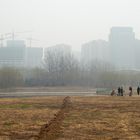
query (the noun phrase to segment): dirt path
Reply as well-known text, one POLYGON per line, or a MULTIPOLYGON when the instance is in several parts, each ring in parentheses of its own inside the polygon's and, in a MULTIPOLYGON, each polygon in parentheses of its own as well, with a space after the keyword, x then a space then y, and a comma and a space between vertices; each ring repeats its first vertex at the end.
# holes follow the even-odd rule
POLYGON ((68 96, 64 98, 62 106, 60 110, 55 116, 49 123, 44 125, 41 129, 37 139, 35 140, 53 140, 57 138, 58 136, 59 134, 60 136, 60 130, 61 124, 63 120, 66 116, 67 114, 70 110, 72 105, 71 100, 69 96, 68 96))

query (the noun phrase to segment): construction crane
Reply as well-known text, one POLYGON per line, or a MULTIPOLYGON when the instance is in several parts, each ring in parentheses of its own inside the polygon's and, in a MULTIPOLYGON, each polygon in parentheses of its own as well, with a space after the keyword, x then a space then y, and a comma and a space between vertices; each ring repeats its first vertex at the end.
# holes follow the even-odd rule
POLYGON ((11 32, 3 34, 0 35, 1 36, 0 39, 1 43, 1 47, 3 47, 3 41, 7 39, 8 39, 12 38, 10 39, 15 40, 15 38, 17 35, 15 34, 19 34, 32 32, 33 31, 28 31, 16 32, 12 31, 14 32, 11 32))
POLYGON ((31 37, 27 38, 27 39, 29 42, 29 47, 32 47, 32 42, 35 41, 40 41, 37 39, 35 39, 31 37))
POLYGON ((0 36, 1 45, 0 46, 3 47, 4 46, 3 43, 4 40, 7 39, 12 38, 6 35, 9 35, 7 34, 2 34, 0 35, 1 37, 0 36))
POLYGON ((25 31, 17 32, 12 31, 11 33, 8 33, 8 35, 11 35, 13 41, 14 39, 15 41, 15 37, 18 36, 15 34, 17 34, 29 33, 30 32, 31 34, 32 31, 30 29, 29 31, 25 31))

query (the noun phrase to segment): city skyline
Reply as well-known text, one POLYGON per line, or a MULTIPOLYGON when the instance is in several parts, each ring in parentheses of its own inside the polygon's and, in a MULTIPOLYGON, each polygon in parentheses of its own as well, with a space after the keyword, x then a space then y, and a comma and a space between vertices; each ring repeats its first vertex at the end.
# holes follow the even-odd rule
POLYGON ((73 49, 73 51, 72 51, 72 47, 68 44, 62 44, 64 43, 54 45, 47 48, 44 47, 44 49, 40 47, 40 49, 38 48, 32 47, 28 47, 24 40, 15 40, 14 38, 10 40, 7 40, 7 45, 4 47, 0 47, 1 52, 0 56, 0 60, 2 64, 8 63, 7 64, 15 63, 15 56, 17 56, 16 61, 17 63, 19 60, 19 58, 22 58, 21 65, 24 65, 24 62, 26 62, 26 66, 31 66, 31 65, 35 66, 39 66, 41 61, 43 62, 47 52, 48 51, 60 53, 64 52, 67 54, 69 54, 65 52, 72 52, 73 54, 76 58, 82 62, 87 65, 88 64, 93 63, 97 64, 101 62, 104 63, 108 63, 115 67, 115 68, 120 70, 131 69, 140 69, 140 66, 138 61, 140 49, 140 40, 138 40, 135 36, 135 32, 134 32, 132 27, 112 27, 108 36, 109 40, 108 41, 97 39, 99 40, 94 40, 83 43, 81 47, 81 53, 77 53, 77 57, 73 49), (20 51, 16 51, 16 49, 18 50, 20 51), (39 61, 37 59, 38 57, 39 61), (24 48, 23 50, 21 49, 24 48))
MULTIPOLYGON (((19 35, 16 35, 16 34, 20 34, 20 31, 19 33, 17 32, 18 33, 14 32, 9 32, 8 35, 6 35, 6 33, 0 35, 4 35, 8 36, 5 40, 4 38, 3 41, 4 46, 6 46, 6 42, 9 42, 7 41, 12 40, 12 34, 15 34, 15 41, 16 40, 21 40, 25 41, 26 47, 39 47, 46 48, 57 45, 62 44, 66 44, 70 46, 71 46, 74 51, 81 51, 81 49, 82 45, 86 43, 87 42, 93 41, 96 40, 103 40, 107 42, 109 42, 110 38, 110 32, 112 28, 131 28, 133 31, 135 35, 135 39, 140 40, 140 36, 139 39, 136 35, 135 29, 131 26, 112 26, 109 30, 109 32, 107 36, 107 39, 99 38, 93 38, 90 40, 86 40, 85 42, 81 42, 81 43, 77 49, 73 46, 70 44, 64 42, 64 41, 51 45, 47 45, 45 41, 38 40, 28 36, 27 38, 23 36, 23 37, 19 35), (40 43, 42 44, 44 45, 40 45, 40 43)), ((33 31, 25 31, 25 34, 31 34, 29 33, 33 31)), ((1 37, 0 36, 0 40, 1 42, 1 37)), ((22 35, 22 32, 21 33, 22 35)), ((24 32, 23 33, 24 35, 24 32)), ((0 44, 1 46, 1 43, 0 44)))
POLYGON ((75 49, 79 49, 81 45, 85 42, 95 39, 101 39, 108 40, 109 29, 113 26, 129 26, 133 27, 136 34, 136 38, 140 38, 140 27, 139 29, 140 21, 140 17, 139 15, 140 11, 139 7, 140 1, 138 0, 119 0, 115 1, 109 0, 104 1, 100 0, 57 0, 35 0, 37 1, 29 0, 11 0, 13 1, 7 0, 0 0, 0 18, 1 20, 0 33, 7 33, 10 31, 20 32, 28 30, 32 30, 33 32, 23 36, 36 38, 41 41, 33 44, 35 45, 39 43, 40 47, 47 46, 45 47, 52 46, 62 43, 69 44, 75 49))
POLYGON ((82 56, 82 60, 86 63, 93 63, 108 62, 114 66, 117 70, 129 70, 140 69, 139 60, 139 53, 137 52, 140 52, 140 40, 136 39, 135 36, 135 32, 134 32, 132 27, 112 27, 110 30, 109 39, 108 41, 100 40, 94 40, 86 43, 82 45, 81 52, 82 56))

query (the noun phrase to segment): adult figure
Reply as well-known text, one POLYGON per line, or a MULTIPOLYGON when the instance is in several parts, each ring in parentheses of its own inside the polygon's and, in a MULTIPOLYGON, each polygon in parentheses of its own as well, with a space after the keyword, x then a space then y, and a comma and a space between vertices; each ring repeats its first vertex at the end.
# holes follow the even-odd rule
POLYGON ((137 93, 139 96, 140 91, 140 87, 138 85, 137 89, 137 93))
POLYGON ((130 85, 129 90, 129 96, 132 96, 132 87, 130 85))
POLYGON ((118 86, 118 94, 116 95, 120 96, 121 90, 120 86, 119 88, 118 86))
POLYGON ((123 96, 124 91, 122 86, 120 89, 120 95, 123 96))

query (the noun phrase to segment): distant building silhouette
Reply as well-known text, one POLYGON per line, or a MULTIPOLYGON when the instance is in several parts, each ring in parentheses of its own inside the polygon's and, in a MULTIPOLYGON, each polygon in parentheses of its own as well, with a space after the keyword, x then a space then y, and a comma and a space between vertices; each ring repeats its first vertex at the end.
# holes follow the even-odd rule
POLYGON ((5 47, 1 47, 0 50, 0 67, 6 66, 17 67, 24 67, 25 65, 25 48, 26 50, 25 42, 22 40, 10 40, 8 41, 7 42, 7 46, 5 47))
POLYGON ((8 44, 4 47, 0 47, 0 67, 8 66, 13 67, 24 67, 28 68, 41 67, 43 54, 43 48, 27 48, 25 44, 25 41, 23 40, 8 40, 7 43, 8 44))
POLYGON ((26 57, 25 64, 26 62, 25 66, 28 68, 42 67, 43 61, 43 48, 37 47, 27 47, 26 50, 26 57))
POLYGON ((56 54, 58 55, 59 54, 63 55, 61 54, 66 55, 64 54, 68 55, 67 54, 71 53, 71 49, 72 49, 70 45, 64 44, 58 44, 53 46, 52 46, 44 49, 44 58, 46 58, 47 53, 50 52, 53 54, 57 53, 56 54))
POLYGON ((114 64, 115 65, 117 69, 134 69, 135 67, 135 58, 134 54, 135 46, 135 35, 133 31, 133 28, 129 27, 112 27, 111 30, 109 38, 110 50, 111 60, 112 64, 114 64))
POLYGON ((138 70, 139 69, 140 71, 140 40, 136 39, 135 44, 135 55, 134 53, 135 57, 135 61, 136 69, 138 70))
POLYGON ((44 49, 44 66, 46 66, 46 68, 50 71, 58 71, 60 70, 62 72, 61 70, 66 68, 66 67, 70 65, 70 61, 68 60, 71 60, 72 53, 71 46, 70 46, 66 44, 57 44, 57 45, 49 47, 44 49))
POLYGON ((81 52, 82 62, 83 62, 87 63, 85 62, 96 61, 103 61, 108 62, 109 60, 109 49, 108 42, 103 40, 93 40, 93 41, 86 43, 82 45, 81 52))

